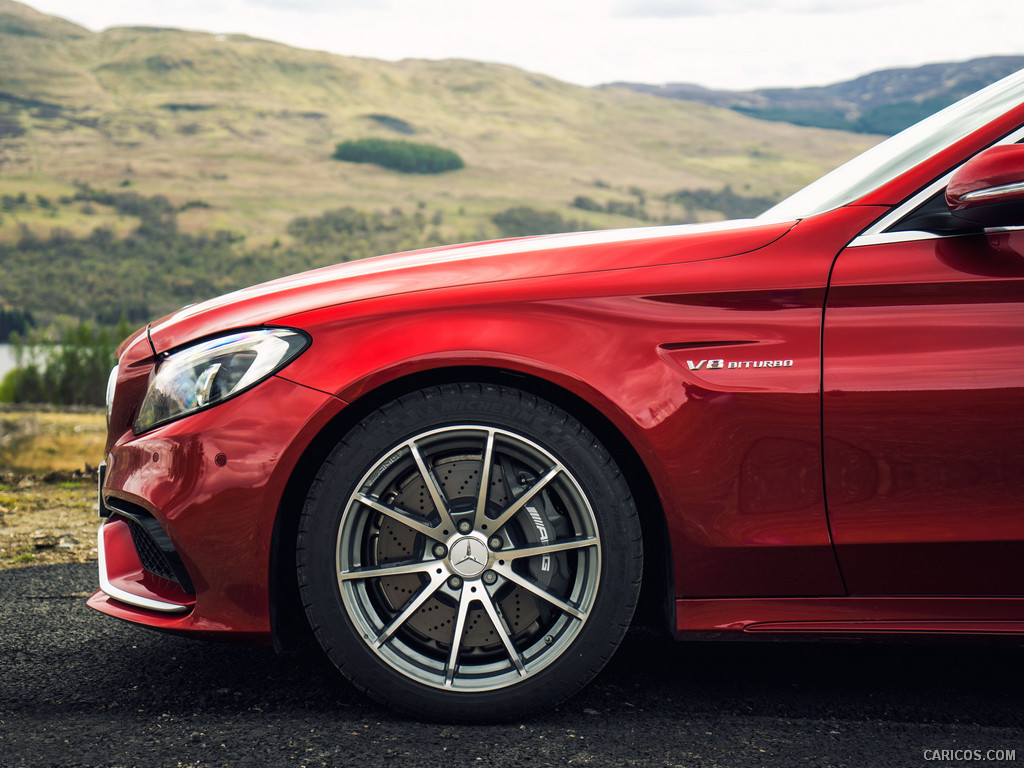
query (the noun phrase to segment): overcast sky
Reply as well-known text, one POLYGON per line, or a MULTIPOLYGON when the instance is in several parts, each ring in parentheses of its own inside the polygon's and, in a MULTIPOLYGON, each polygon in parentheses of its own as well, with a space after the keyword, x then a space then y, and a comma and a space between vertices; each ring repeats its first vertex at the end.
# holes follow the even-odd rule
POLYGON ((61 16, 93 30, 126 25, 168 26, 218 33, 243 33, 296 46, 348 55, 396 60, 406 58, 461 58, 504 63, 586 86, 619 80, 655 83, 689 81, 717 89, 835 83, 878 69, 1024 52, 1024 0, 30 0, 28 4, 43 12, 61 16))

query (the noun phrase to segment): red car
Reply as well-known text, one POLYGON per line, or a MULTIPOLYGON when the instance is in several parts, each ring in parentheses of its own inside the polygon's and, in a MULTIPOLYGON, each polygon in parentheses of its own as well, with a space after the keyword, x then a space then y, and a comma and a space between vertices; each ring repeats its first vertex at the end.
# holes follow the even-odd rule
POLYGON ((458 721, 512 717, 559 702, 582 687, 614 652, 638 605, 681 638, 711 635, 764 638, 880 634, 1024 634, 1024 145, 1024 76, 1021 71, 884 142, 752 221, 562 235, 439 248, 342 264, 258 286, 180 310, 123 343, 108 389, 109 434, 101 480, 100 585, 88 604, 104 613, 163 631, 291 646, 312 632, 338 669, 369 695, 414 716, 458 721))

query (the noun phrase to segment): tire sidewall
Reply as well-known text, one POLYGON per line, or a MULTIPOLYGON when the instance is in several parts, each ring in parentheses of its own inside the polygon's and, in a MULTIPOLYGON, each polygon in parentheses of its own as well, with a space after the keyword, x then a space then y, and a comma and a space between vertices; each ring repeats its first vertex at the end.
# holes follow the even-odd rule
POLYGON ((629 623, 639 588, 640 541, 639 524, 625 481, 601 444, 571 416, 545 401, 519 391, 490 385, 453 385, 422 390, 400 398, 370 415, 340 441, 319 471, 302 513, 297 553, 300 590, 312 627, 331 661, 358 687, 389 706, 421 718, 457 721, 505 719, 556 704, 582 687, 609 659, 629 623), (399 673, 376 654, 349 618, 338 583, 336 544, 348 502, 367 470, 402 442, 431 429, 462 424, 503 428, 536 443, 554 455, 574 475, 591 507, 601 544, 599 580, 594 602, 581 629, 562 654, 543 669, 512 685, 489 691, 449 691, 427 685, 399 673))

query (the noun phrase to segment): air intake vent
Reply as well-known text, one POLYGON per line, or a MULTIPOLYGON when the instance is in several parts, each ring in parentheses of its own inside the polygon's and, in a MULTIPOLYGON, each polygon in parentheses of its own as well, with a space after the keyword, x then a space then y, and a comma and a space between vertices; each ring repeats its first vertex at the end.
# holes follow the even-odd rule
POLYGON ((145 570, 159 577, 175 582, 188 594, 195 594, 195 589, 189 576, 168 535, 152 515, 142 508, 117 498, 106 498, 106 504, 116 516, 124 520, 128 524, 130 533, 141 564, 145 570))
POLYGON ((128 524, 131 535, 141 563, 146 570, 156 575, 169 580, 177 581, 174 571, 167 559, 160 550, 159 546, 142 526, 136 520, 129 518, 124 518, 128 524))

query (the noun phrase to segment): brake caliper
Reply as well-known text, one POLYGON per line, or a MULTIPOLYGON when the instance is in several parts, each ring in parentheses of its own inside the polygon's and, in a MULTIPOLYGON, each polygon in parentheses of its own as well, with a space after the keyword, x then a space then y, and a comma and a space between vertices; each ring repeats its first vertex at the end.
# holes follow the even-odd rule
MULTIPOLYGON (((517 520, 519 530, 526 546, 542 546, 570 537, 572 533, 569 521, 557 511, 546 489, 535 495, 520 513, 517 520)), ((530 557, 527 564, 527 574, 536 585, 553 594, 563 596, 569 582, 568 556, 565 552, 530 557)), ((537 476, 503 455, 500 462, 505 484, 509 492, 510 499, 518 498, 537 482, 537 476)))

